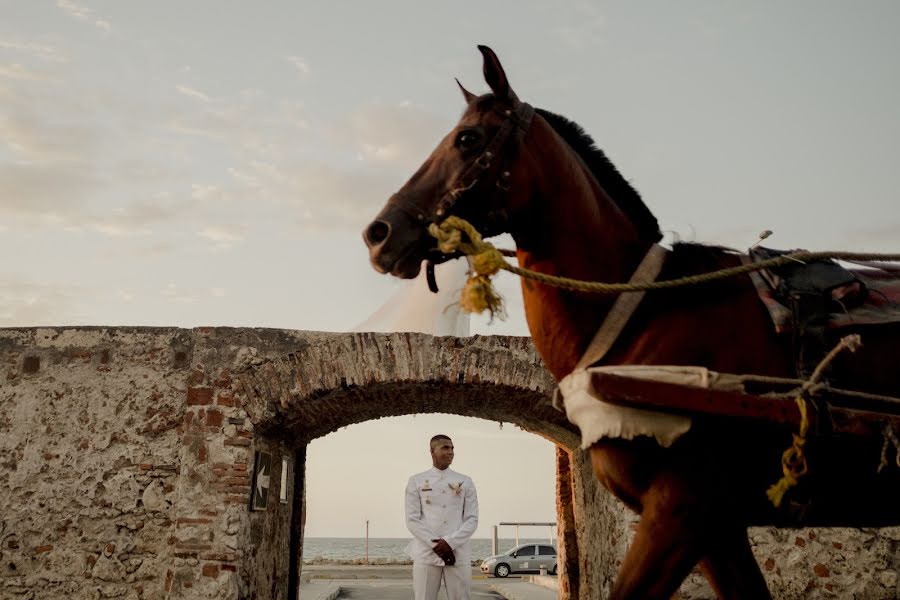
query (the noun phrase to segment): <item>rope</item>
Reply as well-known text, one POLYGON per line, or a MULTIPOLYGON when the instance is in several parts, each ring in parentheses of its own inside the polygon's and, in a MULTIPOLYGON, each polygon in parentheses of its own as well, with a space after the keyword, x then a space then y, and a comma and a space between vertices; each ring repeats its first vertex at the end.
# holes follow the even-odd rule
POLYGON ((881 473, 883 469, 889 465, 888 456, 888 451, 893 447, 895 451, 895 461, 898 467, 900 467, 900 441, 890 425, 885 425, 883 434, 884 436, 884 442, 881 453, 881 457, 879 465, 877 469, 877 473, 881 473))
POLYGON ((786 492, 799 483, 799 479, 808 473, 808 464, 804 450, 809 423, 808 419, 807 398, 821 387, 818 382, 827 367, 841 351, 846 349, 853 352, 861 345, 861 338, 857 333, 845 337, 826 355, 816 368, 808 381, 804 382, 800 392, 795 398, 800 414, 800 423, 798 433, 792 434, 793 439, 792 445, 785 450, 781 459, 783 475, 781 479, 767 490, 766 495, 776 508, 780 507, 786 492))
MULTIPOLYGON (((503 257, 510 251, 501 251, 485 240, 470 223, 456 216, 450 216, 439 224, 431 223, 427 231, 438 240, 438 248, 445 254, 460 252, 473 257, 473 265, 476 275, 484 277, 478 284, 479 288, 489 289, 491 277, 501 269, 544 284, 574 291, 609 294, 674 288, 705 283, 794 262, 804 262, 822 259, 836 259, 840 260, 900 262, 900 254, 838 252, 832 251, 800 251, 749 264, 744 264, 711 272, 668 280, 639 283, 615 283, 593 282, 545 274, 509 264, 503 257), (463 232, 468 239, 464 239, 463 232)), ((492 313, 500 309, 499 298, 494 292, 494 300, 472 301, 471 307, 493 307, 492 313)))

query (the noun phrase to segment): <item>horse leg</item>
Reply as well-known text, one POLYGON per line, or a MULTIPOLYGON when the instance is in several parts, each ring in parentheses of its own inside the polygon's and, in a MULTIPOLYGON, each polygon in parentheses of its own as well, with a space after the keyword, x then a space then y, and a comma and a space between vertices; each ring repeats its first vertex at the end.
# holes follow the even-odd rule
POLYGON ((752 552, 746 530, 738 527, 728 528, 717 529, 714 538, 708 542, 706 555, 701 559, 700 568, 718 597, 724 600, 771 599, 768 587, 757 562, 752 552))
POLYGON ((610 596, 610 600, 659 600, 669 598, 676 593, 680 585, 703 554, 702 539, 696 527, 689 526, 691 519, 682 514, 672 513, 666 514, 668 507, 645 507, 635 535, 622 563, 610 596))

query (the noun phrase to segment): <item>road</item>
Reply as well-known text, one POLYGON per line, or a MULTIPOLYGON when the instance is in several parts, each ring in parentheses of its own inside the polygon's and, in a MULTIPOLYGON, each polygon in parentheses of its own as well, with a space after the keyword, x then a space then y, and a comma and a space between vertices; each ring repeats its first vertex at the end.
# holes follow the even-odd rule
MULTIPOLYGON (((341 592, 337 599, 342 600, 412 600, 412 580, 360 580, 341 584, 341 592)), ((471 596, 472 600, 503 600, 503 596, 489 589, 490 579, 473 580, 472 592, 471 596)), ((446 600, 447 597, 443 588, 439 595, 438 600, 446 600)))

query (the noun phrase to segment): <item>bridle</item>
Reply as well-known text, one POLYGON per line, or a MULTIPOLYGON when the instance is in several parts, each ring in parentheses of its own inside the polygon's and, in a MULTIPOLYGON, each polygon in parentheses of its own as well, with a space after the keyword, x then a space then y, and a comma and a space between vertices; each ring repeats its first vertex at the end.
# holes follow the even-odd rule
MULTIPOLYGON (((428 213, 398 193, 389 198, 388 204, 395 206, 426 227, 430 224, 442 222, 465 194, 478 186, 480 182, 494 180, 494 194, 509 192, 512 163, 529 128, 534 114, 534 108, 527 103, 519 102, 515 109, 504 109, 500 112, 504 119, 498 131, 485 148, 451 184, 446 192, 435 205, 432 212, 428 213), (500 155, 503 150, 507 151, 501 159, 500 155)), ((498 210, 486 215, 486 222, 475 224, 484 235, 500 233, 496 228, 505 222, 505 215, 498 210)))
MULTIPOLYGON (((389 199, 388 205, 393 205, 427 228, 432 223, 438 224, 448 217, 460 199, 483 182, 494 180, 491 193, 494 196, 508 192, 511 186, 511 167, 530 125, 535 112, 533 107, 527 103, 517 101, 514 109, 505 108, 499 111, 504 118, 498 131, 484 149, 452 183, 447 191, 434 206, 432 213, 426 212, 398 192, 389 199)), ((485 237, 501 233, 508 217, 502 209, 488 212, 480 222, 474 224, 485 237)), ((457 254, 447 255, 434 248, 426 265, 428 285, 432 292, 438 292, 434 274, 434 265, 456 258, 457 254)))

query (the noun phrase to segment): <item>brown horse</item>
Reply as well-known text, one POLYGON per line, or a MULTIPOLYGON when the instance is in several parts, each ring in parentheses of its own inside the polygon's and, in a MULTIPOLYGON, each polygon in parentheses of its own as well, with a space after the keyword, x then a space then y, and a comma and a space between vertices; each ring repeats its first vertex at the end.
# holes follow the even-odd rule
MULTIPOLYGON (((406 279, 418 275, 423 258, 436 256, 435 243, 425 229, 452 214, 468 219, 487 235, 509 232, 515 240, 519 265, 540 272, 593 281, 626 282, 650 247, 662 238, 656 220, 638 195, 579 126, 553 113, 533 109, 516 97, 494 52, 479 46, 484 58, 484 77, 492 92, 478 97, 461 87, 467 106, 459 122, 363 233, 374 269, 406 279)), ((807 506, 802 524, 791 513, 773 508, 764 491, 780 476, 780 454, 790 443, 790 431, 764 422, 696 417, 690 430, 669 448, 661 448, 652 438, 602 439, 590 448, 595 475, 609 490, 642 518, 610 595, 612 599, 669 598, 697 562, 712 586, 722 598, 766 598, 770 595, 747 539, 749 525, 881 526, 900 523, 900 486, 896 472, 875 475, 881 439, 826 439, 808 444, 810 471, 801 488, 807 506)), ((721 372, 789 377, 794 375, 790 342, 778 337, 748 277, 742 277, 680 290, 649 293, 604 361, 608 364, 700 365, 721 372)), ((559 380, 571 372, 613 303, 613 298, 565 291, 523 280, 522 289, 531 336, 549 371, 559 380)), ((896 395, 900 390, 898 327, 861 328, 864 349, 836 360, 832 382, 866 391, 896 395)), ((735 265, 739 259, 719 249, 695 245, 678 245, 667 254, 660 280, 735 265)))

